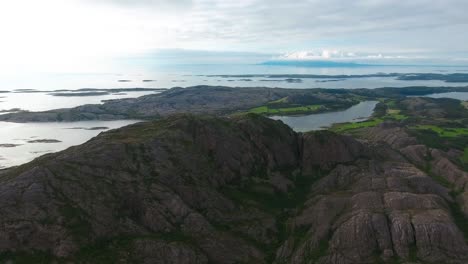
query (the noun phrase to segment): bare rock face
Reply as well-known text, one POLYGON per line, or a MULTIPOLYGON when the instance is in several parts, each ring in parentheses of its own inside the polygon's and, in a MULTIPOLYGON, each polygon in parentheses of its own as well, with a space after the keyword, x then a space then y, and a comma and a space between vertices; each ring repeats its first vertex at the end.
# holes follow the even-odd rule
POLYGON ((77 263, 279 263, 379 263, 412 262, 435 263, 468 263, 468 248, 463 233, 455 220, 451 207, 454 203, 448 189, 440 185, 417 165, 425 149, 416 147, 399 152, 385 143, 357 141, 350 137, 324 132, 297 134, 280 122, 253 115, 227 119, 189 116, 176 116, 156 122, 138 124, 104 133, 84 144, 61 152, 44 156, 28 164, 0 172, 0 260, 14 262, 20 258, 46 254, 50 260, 77 263))
POLYGON ((137 98, 108 100, 102 104, 84 105, 73 108, 59 109, 41 112, 34 112, 22 111, 0 115, 0 121, 17 122, 52 122, 90 120, 153 119, 176 114, 200 114, 223 115, 251 109, 282 98, 288 98, 288 101, 304 104, 308 101, 313 100, 327 103, 340 104, 344 107, 353 105, 353 101, 349 99, 346 93, 327 93, 318 89, 289 89, 260 87, 236 88, 221 86, 202 86, 184 88, 176 87, 157 94, 148 95, 137 98))
MULTIPOLYGON (((451 185, 453 189, 454 198, 464 215, 468 218, 468 173, 458 167, 453 160, 458 159, 461 154, 457 151, 450 149, 446 152, 438 149, 433 149, 417 143, 417 139, 411 136, 406 132, 404 127, 384 124, 375 128, 371 128, 366 134, 366 138, 375 141, 382 141, 388 143, 394 148, 400 151, 408 161, 415 165, 419 168, 430 172, 430 174, 444 180, 446 185, 451 185)), ((425 100, 414 99, 416 106, 419 103, 426 102, 425 100)), ((407 101, 412 103, 413 99, 407 101)))
POLYGON ((316 168, 327 169, 333 168, 336 164, 350 162, 356 160, 360 155, 365 155, 363 146, 358 142, 350 137, 344 136, 338 136, 326 131, 321 131, 316 133, 305 134, 303 137, 303 156, 302 154, 303 173, 307 174, 316 168))
POLYGON ((427 161, 431 159, 431 153, 429 148, 424 145, 409 145, 400 149, 400 150, 405 156, 407 158, 414 164, 418 166, 423 168, 423 167, 427 166, 427 161))
POLYGON ((4 176, 0 188, 2 223, 0 231, 0 247, 2 251, 51 250, 54 256, 66 258, 78 254, 83 245, 93 244, 102 239, 112 240, 122 236, 131 242, 149 237, 156 241, 143 246, 135 242, 130 246, 130 253, 150 252, 173 259, 182 256, 195 256, 202 262, 206 260, 218 263, 231 263, 253 261, 262 262, 266 255, 253 242, 269 244, 276 242, 277 229, 275 215, 253 206, 242 206, 227 195, 253 183, 254 179, 265 183, 266 191, 275 192, 274 185, 268 184, 269 175, 283 176, 282 168, 297 168, 297 135, 284 125, 263 120, 247 119, 230 122, 226 120, 182 117, 151 124, 138 124, 127 129, 108 132, 84 145, 57 154, 51 155, 19 168, 4 176), (273 129, 271 138, 263 136, 269 128, 273 129), (166 244, 160 253, 155 247, 162 243, 166 244))
POLYGON ((376 127, 369 130, 366 134, 366 138, 376 142, 381 141, 385 142, 394 148, 397 149, 412 145, 417 145, 417 140, 414 138, 408 135, 404 128, 395 125, 391 123, 382 123, 376 127))
MULTIPOLYGON (((428 263, 440 263, 450 259, 451 263, 464 263, 468 256, 467 247, 464 237, 452 219, 447 201, 449 194, 427 175, 412 165, 399 158, 395 160, 371 160, 361 158, 351 165, 338 166, 327 175, 312 186, 312 190, 302 212, 291 221, 291 228, 302 230, 307 234, 304 238, 283 244, 277 254, 278 262, 284 261, 294 263, 311 263, 307 261, 322 263, 374 263, 379 261, 390 262, 397 259, 406 260, 417 258, 428 263), (412 185, 417 181, 426 183, 426 188, 414 189, 412 185)), ((383 153, 394 151, 387 147, 378 146, 376 151, 383 153)), ((390 153, 385 157, 393 157, 390 153)))

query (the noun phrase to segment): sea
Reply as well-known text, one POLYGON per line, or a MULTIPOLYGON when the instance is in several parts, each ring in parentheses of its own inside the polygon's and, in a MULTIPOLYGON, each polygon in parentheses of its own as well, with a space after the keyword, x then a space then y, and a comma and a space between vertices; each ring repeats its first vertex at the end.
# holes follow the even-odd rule
MULTIPOLYGON (((408 81, 398 80, 394 77, 338 78, 333 78, 334 75, 364 75, 382 73, 437 73, 441 74, 458 73, 468 73, 468 66, 401 66, 397 65, 389 66, 306 67, 253 64, 207 64, 193 65, 161 65, 142 68, 134 68, 119 72, 81 73, 30 73, 0 74, 0 114, 21 110, 28 111, 44 111, 53 109, 68 108, 88 104, 99 104, 111 99, 132 98, 157 93, 173 87, 187 87, 201 85, 241 87, 274 87, 303 89, 312 88, 341 88, 345 89, 420 86, 468 86, 468 83, 450 83, 442 81, 425 80, 421 81, 408 81), (267 75, 292 75, 294 74, 330 75, 329 78, 314 79, 310 78, 271 78, 267 75), (154 88, 151 90, 130 90, 134 88, 154 88), (75 96, 85 92, 88 96, 75 96), (109 88, 113 91, 106 92, 109 88)), ((121 121, 92 121, 68 123, 34 123, 20 124, 0 122, 0 169, 20 165, 45 154, 60 151, 69 147, 83 143, 102 132, 137 122, 140 120, 123 120, 121 121)), ((322 129, 338 122, 349 122, 363 120, 371 116, 376 103, 371 101, 362 103, 346 110, 298 117, 272 117, 282 121, 301 132, 322 129)), ((446 93, 431 96, 468 99, 468 93, 446 93)))

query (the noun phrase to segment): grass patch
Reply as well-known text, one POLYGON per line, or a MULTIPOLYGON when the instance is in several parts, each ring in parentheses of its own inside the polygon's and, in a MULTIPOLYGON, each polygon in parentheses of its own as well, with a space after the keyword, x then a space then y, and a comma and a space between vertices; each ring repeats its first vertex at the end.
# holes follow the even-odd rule
POLYGON ((369 127, 373 127, 378 125, 384 121, 382 118, 375 118, 369 120, 360 122, 348 123, 337 124, 333 125, 331 129, 329 130, 336 132, 343 132, 356 129, 369 127))
POLYGON ((273 101, 272 101, 267 104, 278 104, 287 103, 288 101, 288 97, 283 97, 283 98, 273 101))
POLYGON ((464 163, 468 163, 468 147, 464 149, 464 152, 462 158, 461 156, 461 161, 464 163))
POLYGON ((91 227, 89 223, 85 220, 85 212, 79 208, 70 205, 66 205, 60 208, 60 212, 66 220, 66 226, 70 231, 73 236, 77 241, 81 241, 81 240, 86 238, 91 231, 91 227))
MULTIPOLYGON (((307 175, 291 172, 290 178, 295 184, 295 188, 286 193, 276 191, 272 192, 262 191, 262 184, 265 187, 271 186, 266 182, 257 183, 252 180, 241 184, 243 186, 235 186, 223 187, 220 191, 230 199, 237 204, 249 207, 253 207, 269 213, 276 216, 276 223, 278 231, 276 236, 277 240, 271 244, 263 245, 262 247, 267 256, 266 257, 268 263, 272 263, 275 258, 276 251, 280 244, 292 235, 300 239, 300 233, 292 233, 288 228, 287 222, 291 215, 288 209, 296 208, 300 210, 306 200, 309 193, 310 187, 326 173, 317 169, 314 173, 307 175)), ((229 226, 223 228, 229 230, 229 226)))
POLYGON ((357 122, 353 122, 337 124, 333 125, 330 130, 336 132, 345 132, 349 131, 363 128, 374 127, 382 123, 386 120, 392 120, 399 121, 404 120, 409 117, 401 113, 402 110, 396 109, 396 101, 389 101, 387 102, 382 102, 378 104, 374 110, 373 118, 365 121, 357 122))
POLYGON ((397 104, 395 100, 388 100, 390 101, 386 102, 387 107, 391 108, 393 109, 398 108, 397 104))
POLYGON ((308 252, 308 254, 306 257, 307 260, 312 261, 312 263, 314 263, 322 257, 326 255, 328 251, 329 245, 329 239, 331 238, 327 238, 320 240, 320 241, 317 247, 318 248, 316 248, 310 252, 308 252))
MULTIPOLYGON (((455 223, 457 226, 462 232, 466 241, 468 242, 468 220, 465 216, 459 205, 455 202, 451 202, 453 203, 449 203, 451 214, 455 223)), ((451 191, 451 195, 455 200, 456 198, 456 193, 452 192, 451 191)))
POLYGON ((313 105, 297 106, 285 107, 277 108, 275 107, 271 104, 263 106, 262 106, 249 110, 249 113, 252 113, 265 115, 286 114, 299 114, 316 112, 319 110, 324 108, 324 106, 322 105, 313 105))
POLYGON ((456 201, 457 197, 460 193, 459 191, 454 191, 454 184, 449 182, 447 179, 439 175, 432 173, 431 167, 429 167, 426 172, 436 181, 443 186, 451 190, 449 195, 453 198, 453 202, 448 202, 450 210, 451 215, 455 223, 460 230, 463 234, 466 242, 468 242, 468 220, 464 214, 460 206, 456 201))
POLYGON ((49 252, 35 251, 30 253, 22 252, 7 252, 0 254, 0 263, 5 263, 24 264, 28 264, 32 263, 37 264, 46 264, 53 263, 55 259, 49 252))
POLYGON ((468 101, 462 101, 461 104, 465 109, 468 109, 468 101))
POLYGON ((395 109, 388 109, 385 117, 383 118, 388 119, 392 119, 400 121, 400 120, 404 120, 408 118, 408 116, 401 114, 401 110, 395 109))
POLYGON ((409 255, 408 260, 411 262, 418 262, 419 260, 418 256, 417 255, 417 248, 416 244, 413 244, 409 246, 409 255))
POLYGON ((418 125, 413 128, 420 130, 430 130, 438 134, 439 136, 444 137, 456 137, 466 135, 468 135, 468 128, 445 128, 433 125, 418 125))

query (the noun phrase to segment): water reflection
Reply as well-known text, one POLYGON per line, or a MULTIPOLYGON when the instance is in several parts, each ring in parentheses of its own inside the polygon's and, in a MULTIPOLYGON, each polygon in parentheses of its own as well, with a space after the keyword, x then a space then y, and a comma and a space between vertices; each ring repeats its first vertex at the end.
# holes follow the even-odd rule
POLYGON ((322 129, 336 123, 350 122, 355 121, 361 121, 369 118, 372 114, 375 107, 378 102, 376 101, 364 101, 343 111, 331 112, 326 113, 314 114, 302 116, 272 116, 271 118, 276 120, 280 120, 298 132, 303 132, 322 129))

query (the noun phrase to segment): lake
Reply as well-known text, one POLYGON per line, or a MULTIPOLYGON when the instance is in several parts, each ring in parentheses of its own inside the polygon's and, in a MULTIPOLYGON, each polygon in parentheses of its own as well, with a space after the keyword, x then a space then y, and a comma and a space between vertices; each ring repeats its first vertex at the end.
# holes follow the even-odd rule
POLYGON ((323 113, 300 116, 272 116, 271 119, 279 120, 286 124, 296 131, 299 132, 305 132, 313 130, 319 130, 330 126, 336 123, 352 122, 361 121, 368 119, 373 113, 373 111, 378 102, 376 101, 364 101, 345 110, 341 111, 323 113))

